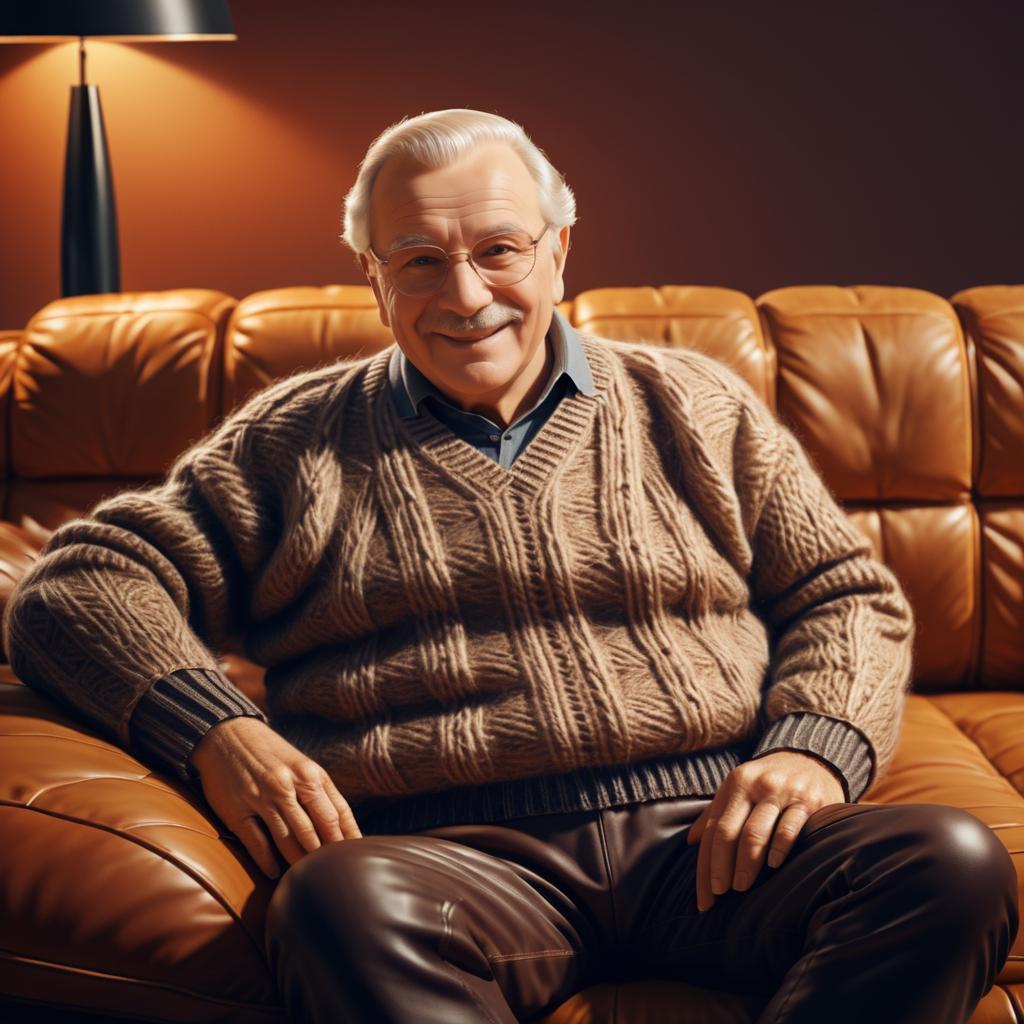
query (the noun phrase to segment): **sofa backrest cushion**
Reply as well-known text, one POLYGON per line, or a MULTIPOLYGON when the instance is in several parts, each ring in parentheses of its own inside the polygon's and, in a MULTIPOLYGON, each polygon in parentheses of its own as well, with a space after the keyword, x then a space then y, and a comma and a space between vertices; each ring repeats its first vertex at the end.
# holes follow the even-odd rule
MULTIPOLYGON (((732 289, 698 286, 592 289, 559 306, 572 323, 594 335, 697 348, 733 367, 796 434, 853 520, 906 587, 916 612, 915 689, 930 690, 1024 686, 1024 592, 1024 285, 969 289, 948 300, 916 288, 804 286, 777 289, 755 299, 732 289)), ((273 288, 236 301, 223 293, 196 289, 59 299, 39 312, 21 335, 0 335, 0 403, 7 403, 2 450, 5 493, 2 517, 20 525, 26 517, 51 528, 87 510, 106 493, 159 478, 177 455, 257 389, 295 370, 376 352, 392 343, 367 286, 273 288)))

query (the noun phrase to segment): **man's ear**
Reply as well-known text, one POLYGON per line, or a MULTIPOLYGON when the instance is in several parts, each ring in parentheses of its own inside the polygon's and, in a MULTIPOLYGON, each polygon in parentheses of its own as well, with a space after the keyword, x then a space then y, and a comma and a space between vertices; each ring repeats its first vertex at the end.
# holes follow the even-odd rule
POLYGON ((370 263, 369 259, 365 253, 360 253, 358 256, 359 263, 372 289, 378 309, 378 314, 382 324, 386 327, 390 327, 386 303, 384 301, 380 288, 379 281, 376 275, 370 273, 370 263))
POLYGON ((569 248, 570 226, 566 225, 558 232, 559 246, 559 251, 554 254, 555 266, 555 272, 553 278, 553 300, 556 305, 564 298, 565 288, 563 274, 569 248))

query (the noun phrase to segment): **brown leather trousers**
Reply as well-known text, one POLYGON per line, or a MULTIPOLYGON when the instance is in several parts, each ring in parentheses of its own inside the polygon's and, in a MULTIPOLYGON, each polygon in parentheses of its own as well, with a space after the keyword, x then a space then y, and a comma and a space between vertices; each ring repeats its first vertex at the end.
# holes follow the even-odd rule
POLYGON ((342 1024, 509 1024, 541 1018, 576 992, 596 982, 665 978, 767 998, 757 1024, 964 1024, 1001 969, 1018 930, 1017 877, 1007 850, 989 828, 961 809, 929 804, 891 805, 830 804, 811 815, 782 866, 764 867, 749 890, 718 895, 712 908, 700 914, 695 903, 698 844, 686 845, 688 830, 709 799, 670 798, 629 806, 430 829, 410 835, 370 835, 321 847, 285 872, 269 906, 266 935, 269 963, 291 1021, 342 1024))

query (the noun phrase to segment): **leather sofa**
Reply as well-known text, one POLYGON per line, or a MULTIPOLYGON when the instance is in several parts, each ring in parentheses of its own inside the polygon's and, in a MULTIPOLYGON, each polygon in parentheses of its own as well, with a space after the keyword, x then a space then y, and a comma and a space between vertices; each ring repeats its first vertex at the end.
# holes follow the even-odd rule
MULTIPOLYGON (((991 827, 1018 860, 1024 835, 1024 285, 970 288, 949 298, 901 287, 788 286, 757 297, 717 287, 609 288, 585 292, 561 307, 572 322, 596 334, 701 349, 737 369, 800 438, 853 520, 905 585, 917 617, 914 679, 895 760, 861 803, 939 803, 963 808, 991 827)), ((27 688, 3 665, 0 681, 0 1000, 158 1021, 272 1022, 285 1019, 263 956, 263 921, 272 886, 201 799, 176 781, 152 771, 75 712, 27 688)), ((56 525, 84 513, 106 493, 158 479, 174 458, 252 391, 297 368, 374 351, 391 343, 365 286, 288 287, 236 298, 203 289, 77 297, 50 303, 22 330, 0 331, 0 603, 56 525)), ((765 999, 649 979, 593 986, 551 1011, 544 1024, 717 1024, 754 1021, 765 999)), ((976 1024, 1024 1022, 1024 938, 1020 935, 997 981, 970 1019, 976 1024)), ((263 673, 230 644, 219 654, 238 687, 261 702, 263 673)))

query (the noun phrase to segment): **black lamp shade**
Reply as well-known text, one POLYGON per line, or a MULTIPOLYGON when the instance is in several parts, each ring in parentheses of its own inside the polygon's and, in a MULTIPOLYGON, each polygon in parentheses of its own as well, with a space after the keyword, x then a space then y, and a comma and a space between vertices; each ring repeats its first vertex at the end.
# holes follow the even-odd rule
POLYGON ((0 7, 0 42, 39 42, 62 41, 82 36, 122 41, 156 41, 160 38, 177 40, 198 39, 236 39, 227 0, 6 0, 0 7))

